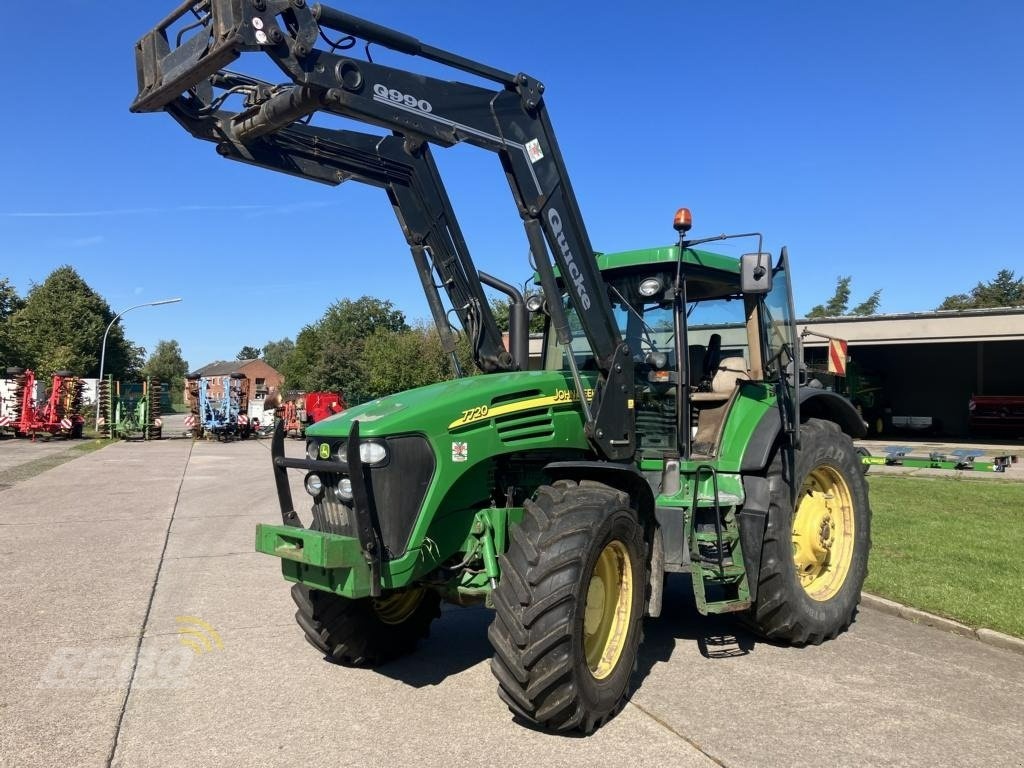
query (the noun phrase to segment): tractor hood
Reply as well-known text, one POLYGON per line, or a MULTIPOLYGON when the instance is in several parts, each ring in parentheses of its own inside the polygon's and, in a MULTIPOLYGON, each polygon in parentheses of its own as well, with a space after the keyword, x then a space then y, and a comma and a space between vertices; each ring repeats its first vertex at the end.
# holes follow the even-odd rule
MULTIPOLYGON (((361 437, 380 437, 404 433, 440 434, 482 424, 495 416, 534 409, 561 406, 578 408, 578 399, 570 374, 559 371, 528 371, 471 376, 442 382, 402 392, 353 407, 309 427, 307 435, 318 438, 348 436, 353 420, 359 420, 361 437)), ((594 386, 591 379, 586 386, 594 386)))

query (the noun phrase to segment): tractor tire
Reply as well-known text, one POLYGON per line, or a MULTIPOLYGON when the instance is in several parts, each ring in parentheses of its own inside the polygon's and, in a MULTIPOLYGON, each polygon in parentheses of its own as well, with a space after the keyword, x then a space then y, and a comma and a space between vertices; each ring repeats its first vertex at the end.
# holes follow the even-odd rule
POLYGON ((380 598, 350 599, 295 583, 290 590, 298 609, 294 617, 305 634, 307 641, 332 661, 345 666, 371 667, 413 652, 418 642, 429 634, 430 623, 440 616, 440 597, 434 592, 421 588, 395 591, 380 598))
POLYGON ((498 694, 515 715, 549 730, 590 732, 618 713, 627 697, 642 634, 647 586, 648 549, 643 528, 626 494, 598 482, 561 480, 550 486, 543 486, 525 503, 522 523, 511 529, 508 551, 500 557, 501 579, 492 596, 496 615, 487 633, 495 652, 490 666, 498 682, 498 694))
POLYGON ((767 473, 771 489, 770 506, 763 548, 756 605, 751 608, 750 619, 755 629, 769 639, 796 645, 818 644, 843 632, 853 622, 867 571, 871 515, 863 466, 851 440, 835 423, 811 418, 801 426, 801 449, 795 453, 794 482, 798 490, 795 507, 791 501, 790 487, 783 475, 783 453, 778 451, 767 473))
POLYGON ((866 447, 858 446, 855 449, 858 459, 861 463, 861 469, 863 474, 867 474, 870 468, 870 464, 863 463, 863 458, 870 458, 872 455, 870 451, 866 447))

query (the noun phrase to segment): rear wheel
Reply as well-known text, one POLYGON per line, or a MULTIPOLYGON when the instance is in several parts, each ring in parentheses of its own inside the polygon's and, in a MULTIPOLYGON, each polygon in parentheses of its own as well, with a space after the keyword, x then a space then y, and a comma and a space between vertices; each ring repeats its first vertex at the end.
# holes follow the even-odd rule
POLYGON ((833 422, 811 419, 801 426, 801 449, 795 453, 795 505, 791 500, 791 489, 783 474, 783 455, 777 454, 770 468, 771 500, 759 578, 758 597, 752 612, 754 626, 767 637, 799 645, 821 643, 846 629, 853 621, 865 577, 870 546, 870 509, 861 460, 850 439, 833 422))
POLYGON ((379 598, 348 599, 337 595, 296 584, 290 589, 293 599, 298 607, 295 617, 310 643, 333 661, 348 666, 373 666, 412 652, 420 640, 428 635, 431 622, 440 615, 439 596, 434 592, 417 587, 392 592, 379 598))
POLYGON ((554 731, 580 730, 589 733, 619 711, 626 698, 641 638, 646 586, 646 547, 642 528, 626 494, 597 482, 564 480, 539 489, 532 501, 525 502, 523 522, 512 529, 508 551, 501 559, 501 580, 493 595, 495 618, 487 633, 495 652, 491 667, 499 685, 499 695, 515 714, 554 731))

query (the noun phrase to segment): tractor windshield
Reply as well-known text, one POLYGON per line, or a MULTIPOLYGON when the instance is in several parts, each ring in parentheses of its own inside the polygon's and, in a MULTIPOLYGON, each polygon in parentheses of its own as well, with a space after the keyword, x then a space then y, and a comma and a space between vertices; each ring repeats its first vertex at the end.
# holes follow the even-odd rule
MULTIPOLYGON (((630 347, 634 361, 641 363, 649 353, 664 353, 668 356, 669 366, 674 368, 675 356, 675 326, 671 301, 660 298, 645 299, 638 294, 635 287, 636 278, 609 282, 609 298, 617 326, 623 338, 630 347)), ((578 317, 567 296, 563 294, 562 301, 572 335, 571 350, 580 371, 597 370, 593 354, 578 317)), ((545 370, 569 370, 567 351, 557 343, 553 333, 547 333, 544 364, 545 370)))

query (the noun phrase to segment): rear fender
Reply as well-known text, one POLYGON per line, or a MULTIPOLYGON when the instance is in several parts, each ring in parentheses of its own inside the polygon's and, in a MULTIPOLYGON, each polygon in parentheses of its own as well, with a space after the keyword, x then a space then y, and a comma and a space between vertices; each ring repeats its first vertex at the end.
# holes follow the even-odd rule
MULTIPOLYGON (((854 439, 866 436, 866 426, 860 414, 847 398, 830 391, 804 387, 800 389, 800 406, 799 410, 801 422, 813 417, 834 422, 854 439)), ((743 456, 740 471, 744 473, 763 471, 768 465, 782 430, 781 418, 778 409, 771 409, 765 413, 752 434, 743 456)))

